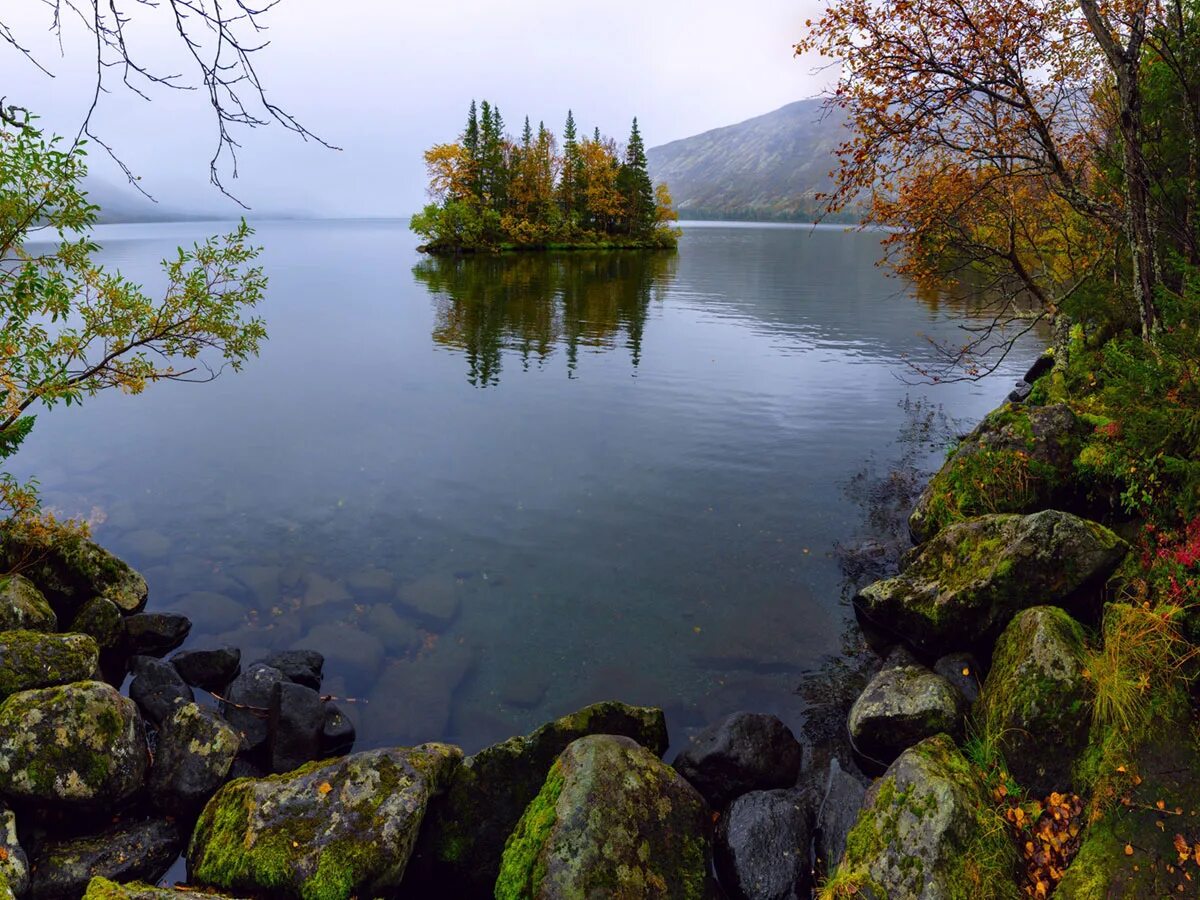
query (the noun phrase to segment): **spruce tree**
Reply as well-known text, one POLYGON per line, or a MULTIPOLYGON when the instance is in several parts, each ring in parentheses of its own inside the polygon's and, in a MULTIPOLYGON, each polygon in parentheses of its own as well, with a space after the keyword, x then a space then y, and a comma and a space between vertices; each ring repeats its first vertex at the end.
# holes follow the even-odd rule
POLYGON ((563 136, 563 158, 559 189, 560 204, 564 218, 568 222, 572 221, 580 206, 579 182, 581 165, 577 137, 576 126, 572 111, 568 110, 563 136))
POLYGON ((467 124, 463 136, 463 147, 471 167, 468 185, 471 197, 477 201, 481 199, 481 188, 479 175, 480 163, 480 132, 476 101, 472 99, 470 106, 467 124))
POLYGON ((630 234, 643 235, 652 230, 655 220, 655 201, 653 184, 648 173, 647 159, 636 116, 633 120, 624 160, 618 178, 618 187, 622 195, 625 212, 626 226, 630 234))

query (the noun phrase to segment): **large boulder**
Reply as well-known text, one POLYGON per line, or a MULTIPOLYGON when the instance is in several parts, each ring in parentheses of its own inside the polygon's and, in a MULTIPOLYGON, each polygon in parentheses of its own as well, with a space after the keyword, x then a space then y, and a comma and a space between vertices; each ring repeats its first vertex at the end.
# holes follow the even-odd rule
POLYGON ((904 897, 913 900, 937 900, 1018 896, 1014 881, 1017 857, 1005 823, 994 811, 982 781, 948 736, 936 735, 905 751, 867 792, 859 818, 847 839, 847 850, 831 882, 865 900, 885 900, 904 897))
POLYGON ((57 616, 40 591, 27 579, 20 575, 0 576, 0 631, 21 630, 52 632, 57 630, 57 616))
POLYGON ((169 660, 187 684, 211 691, 221 691, 236 677, 240 670, 241 651, 233 646, 214 649, 198 649, 178 651, 169 660))
POLYGON ((163 723, 159 730, 157 748, 150 774, 148 788, 152 803, 165 813, 183 818, 196 814, 225 781, 240 747, 240 737, 214 710, 191 703, 179 707, 163 723))
POLYGON ((1058 505, 1070 491, 1075 461, 1089 428, 1064 404, 1043 407, 1006 404, 990 414, 963 441, 922 493, 908 523, 915 542, 927 541, 948 524, 988 513, 1028 513, 1058 505))
POLYGON ((847 835, 855 824, 867 789, 865 784, 843 768, 835 757, 830 762, 825 778, 817 787, 818 802, 814 822, 814 838, 813 843, 815 867, 818 873, 827 874, 835 868, 845 852, 847 835))
POLYGON ((902 751, 926 738, 942 733, 960 737, 967 705, 961 694, 944 677, 913 661, 897 665, 886 665, 870 682, 851 707, 848 720, 849 731, 857 751, 882 766, 890 764, 902 751))
POLYGON ((685 900, 711 896, 711 814, 701 795, 661 760, 629 738, 594 734, 571 743, 551 768, 540 792, 529 805, 506 844, 495 888, 496 900, 566 900, 570 898, 600 897, 628 900, 649 897, 667 897, 685 900))
POLYGON ((276 687, 287 679, 281 671, 261 663, 255 663, 236 677, 228 686, 221 707, 222 714, 241 736, 243 753, 254 753, 261 750, 267 743, 269 731, 269 711, 276 687))
POLYGON ((527 736, 514 737, 483 750, 468 759, 454 772, 445 794, 432 805, 410 868, 408 884, 460 898, 491 898, 506 840, 531 801, 537 796, 554 761, 573 741, 590 734, 622 735, 638 742, 659 757, 666 751, 668 739, 664 716, 660 709, 629 706, 618 702, 601 702, 542 726, 527 736))
POLYGON ((0 793, 19 803, 48 807, 95 809, 99 807, 111 809, 134 795, 142 785, 149 761, 143 724, 135 704, 108 685, 90 680, 62 686, 21 692, 8 697, 0 707, 0 793))
POLYGON ((138 613, 145 604, 149 591, 144 578, 126 563, 88 539, 74 535, 60 535, 48 542, 43 536, 28 534, 18 528, 6 528, 0 540, 0 564, 9 569, 18 569, 42 592, 61 621, 70 621, 84 603, 96 596, 107 597, 126 614, 138 613))
POLYGON ((701 732, 673 761, 674 768, 703 795, 713 809, 718 811, 738 796, 749 791, 791 787, 795 785, 801 770, 803 751, 790 729, 774 715, 744 712, 736 712, 701 732))
POLYGON ((125 633, 123 616, 116 604, 104 597, 95 597, 85 603, 72 620, 70 631, 89 635, 95 640, 102 652, 109 653, 123 652, 125 633))
POLYGON ((4 897, 4 889, 6 885, 11 896, 23 897, 28 889, 30 875, 27 855, 19 843, 14 812, 0 802, 0 897, 4 897))
POLYGON ((1060 608, 1043 606, 1025 610, 1015 617, 997 641, 992 665, 973 714, 983 735, 1005 758, 1010 773, 1033 797, 1044 797, 1052 791, 1067 792, 1073 789, 1072 766, 1087 745, 1092 687, 1085 674, 1083 628, 1060 608))
POLYGON ((1065 512, 1050 510, 1026 516, 1002 514, 983 516, 948 527, 916 551, 903 573, 863 588, 855 600, 859 612, 871 622, 895 632, 922 650, 937 653, 951 647, 973 647, 997 636, 1016 612, 1036 604, 1060 604, 1084 587, 1107 576, 1123 558, 1128 546, 1108 528, 1065 512))
POLYGON ((441 790, 462 756, 457 747, 427 743, 415 748, 395 748, 364 752, 332 762, 314 762, 289 774, 230 782, 208 802, 194 830, 187 857, 189 878, 197 883, 218 888, 268 893, 272 896, 339 900, 353 896, 373 896, 398 889, 430 798, 441 790))
POLYGON ((179 707, 194 700, 193 692, 170 663, 151 656, 136 656, 131 663, 133 678, 129 686, 129 694, 150 722, 156 725, 162 722, 179 707))
POLYGON ((0 631, 0 701, 12 694, 27 690, 71 683, 95 677, 99 662, 99 650, 93 638, 82 634, 49 634, 31 631, 0 631))
POLYGON ((715 862, 721 884, 734 900, 810 900, 812 893, 812 863, 810 859, 811 813, 807 804, 808 794, 795 788, 767 791, 755 791, 736 798, 719 821, 715 843, 715 862))
POLYGON ((93 877, 155 881, 162 877, 178 856, 184 841, 175 824, 166 820, 152 819, 118 826, 100 834, 46 843, 40 848, 34 861, 30 900, 74 900, 84 894, 93 877))

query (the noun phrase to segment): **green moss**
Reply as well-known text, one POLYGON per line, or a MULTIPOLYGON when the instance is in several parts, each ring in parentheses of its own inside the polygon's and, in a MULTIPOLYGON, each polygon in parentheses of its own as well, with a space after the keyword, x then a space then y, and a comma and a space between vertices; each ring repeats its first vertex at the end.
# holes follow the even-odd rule
POLYGON ((21 691, 75 682, 90 678, 96 672, 99 655, 98 647, 92 638, 79 634, 46 634, 34 631, 0 631, 0 699, 21 691))
POLYGON ((543 852, 545 843, 557 820, 556 805, 562 792, 564 777, 561 764, 557 761, 551 768, 542 789, 529 805, 506 843, 495 888, 495 897, 499 900, 522 900, 536 896, 546 872, 543 852))

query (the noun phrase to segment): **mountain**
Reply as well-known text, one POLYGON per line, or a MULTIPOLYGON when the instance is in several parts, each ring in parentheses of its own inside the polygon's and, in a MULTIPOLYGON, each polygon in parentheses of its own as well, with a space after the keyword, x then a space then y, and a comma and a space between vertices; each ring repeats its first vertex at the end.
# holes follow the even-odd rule
POLYGON ((835 112, 825 110, 823 99, 797 101, 767 114, 649 149, 648 154, 649 171, 654 181, 668 184, 682 219, 705 218, 811 221, 822 207, 814 194, 830 189, 829 171, 835 167, 834 151, 849 136, 843 118, 835 112))

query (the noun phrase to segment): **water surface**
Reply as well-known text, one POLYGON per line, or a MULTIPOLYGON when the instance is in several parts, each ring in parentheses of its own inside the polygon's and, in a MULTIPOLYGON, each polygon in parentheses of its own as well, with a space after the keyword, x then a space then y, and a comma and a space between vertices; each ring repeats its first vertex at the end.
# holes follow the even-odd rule
MULTIPOLYGON (((147 574, 154 610, 180 610, 195 620, 189 646, 242 646, 246 662, 274 648, 314 647, 327 654, 328 693, 370 701, 350 707, 360 726, 360 747, 443 739, 473 750, 591 701, 613 697, 666 706, 673 738, 736 708, 773 709, 798 725, 797 677, 838 652, 848 631, 842 576, 832 550, 858 530, 863 514, 845 485, 871 461, 884 464, 895 454, 905 398, 930 398, 966 421, 994 407, 1039 348, 1032 336, 997 374, 979 383, 917 388, 905 383, 906 363, 932 357, 928 337, 954 339, 965 313, 926 300, 876 267, 879 236, 833 229, 687 225, 677 255, 631 252, 427 259, 401 222, 303 222, 259 225, 271 290, 263 309, 270 336, 260 359, 210 385, 162 385, 135 399, 113 394, 43 415, 16 461, 19 474, 37 474, 51 506, 96 518, 95 537, 147 574)), ((157 259, 222 226, 191 224, 101 227, 105 263, 158 285, 157 259)))

